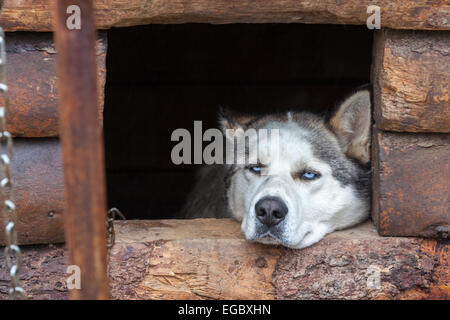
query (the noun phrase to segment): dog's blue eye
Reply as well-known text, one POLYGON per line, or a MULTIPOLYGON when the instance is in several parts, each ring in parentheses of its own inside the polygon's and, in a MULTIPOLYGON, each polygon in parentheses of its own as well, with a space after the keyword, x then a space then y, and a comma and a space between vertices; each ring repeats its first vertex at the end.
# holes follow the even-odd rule
POLYGON ((313 180, 317 178, 318 176, 319 175, 313 172, 307 171, 302 174, 302 178, 306 180, 313 180))
POLYGON ((262 169, 261 168, 260 166, 253 166, 249 168, 251 169, 250 170, 254 172, 255 173, 260 173, 262 169))

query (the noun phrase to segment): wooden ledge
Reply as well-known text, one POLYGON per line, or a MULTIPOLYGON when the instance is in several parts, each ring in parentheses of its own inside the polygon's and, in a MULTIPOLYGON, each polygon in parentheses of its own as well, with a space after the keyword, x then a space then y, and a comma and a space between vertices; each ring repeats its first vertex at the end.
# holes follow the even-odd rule
MULTIPOLYGON (((168 220, 138 220, 116 221, 115 225, 116 233, 116 244, 123 243, 135 243, 139 242, 144 243, 152 242, 162 240, 166 241, 189 240, 200 240, 204 239, 215 240, 230 240, 247 242, 243 234, 240 229, 240 224, 232 219, 191 219, 187 220, 181 219, 172 219, 168 220)), ((372 223, 369 221, 352 228, 345 230, 337 231, 327 235, 324 240, 330 241, 348 239, 379 239, 380 237, 372 223)))
POLYGON ((243 235, 240 230, 240 225, 235 221, 231 219, 200 219, 184 220, 173 219, 169 220, 140 220, 118 221, 115 223, 116 235, 116 244, 123 243, 147 243, 161 240, 166 241, 189 240, 200 240, 204 239, 215 240, 234 240, 236 241, 245 240, 243 235), (220 220, 220 224, 216 223, 220 220))
MULTIPOLYGON (((121 27, 155 23, 162 24, 195 23, 211 23, 215 24, 232 23, 298 23, 366 25, 368 6, 374 4, 371 0, 330 1, 318 0, 287 0, 279 1, 267 0, 255 2, 251 2, 236 0, 218 0, 214 1, 202 0, 156 0, 152 1, 144 0, 105 0, 95 1, 96 17, 96 24, 99 29, 108 29, 112 27, 121 27)), ((446 0, 436 0, 432 1, 422 0, 411 1, 407 0, 380 0, 375 3, 381 10, 381 26, 396 29, 450 30, 450 21, 449 17, 450 7, 446 0)), ((7 31, 52 31, 52 1, 44 0, 6 1, 0 20, 0 24, 7 31)))
MULTIPOLYGON (((116 243, 110 253, 109 273, 112 297, 116 299, 429 299, 448 299, 450 291, 449 243, 415 238, 379 237, 370 221, 353 228, 331 234, 317 244, 302 250, 294 250, 248 242, 243 238, 238 222, 225 219, 198 219, 193 220, 121 221, 116 222, 116 243)), ((22 282, 30 298, 41 299, 58 299, 67 298, 65 275, 67 253, 63 246, 24 246, 24 267, 22 273, 22 282)), ((7 286, 5 270, 0 269, 0 298, 6 298, 7 286)), ((0 264, 4 263, 4 257, 0 255, 0 264)))

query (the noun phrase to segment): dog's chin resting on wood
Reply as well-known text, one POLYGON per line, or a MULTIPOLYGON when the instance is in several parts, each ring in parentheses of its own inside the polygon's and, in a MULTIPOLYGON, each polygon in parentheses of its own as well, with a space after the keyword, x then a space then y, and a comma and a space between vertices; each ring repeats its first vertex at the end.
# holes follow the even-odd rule
POLYGON ((338 105, 334 113, 328 118, 315 115, 310 113, 293 111, 282 114, 255 116, 236 114, 229 111, 222 111, 220 117, 220 126, 227 138, 234 141, 250 129, 266 129, 271 130, 278 129, 278 143, 269 144, 272 149, 266 148, 272 139, 258 135, 257 140, 249 138, 249 142, 245 150, 247 159, 257 159, 249 164, 229 164, 204 166, 199 170, 195 187, 188 197, 181 214, 185 218, 233 218, 240 221, 242 231, 248 240, 271 244, 279 244, 293 248, 304 248, 317 242, 330 232, 352 226, 366 220, 369 214, 371 101, 369 89, 362 89, 355 92, 338 105))

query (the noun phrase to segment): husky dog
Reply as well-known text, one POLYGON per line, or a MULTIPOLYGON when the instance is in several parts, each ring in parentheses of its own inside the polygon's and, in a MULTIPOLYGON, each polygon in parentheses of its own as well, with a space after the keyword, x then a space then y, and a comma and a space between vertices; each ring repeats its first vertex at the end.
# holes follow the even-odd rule
MULTIPOLYGON (((270 129, 277 128, 279 133, 278 156, 273 158, 261 148, 256 165, 235 164, 213 165, 203 167, 198 174, 198 180, 181 214, 186 218, 231 217, 241 222, 241 229, 247 239, 268 244, 279 244, 292 248, 304 248, 317 242, 330 232, 352 226, 366 220, 369 214, 371 97, 369 89, 364 88, 354 93, 338 105, 334 113, 328 118, 322 117, 306 112, 295 112, 255 117, 224 112, 220 115, 220 123, 223 133, 228 129, 270 129)), ((258 144, 264 145, 268 140, 260 140, 258 144)))

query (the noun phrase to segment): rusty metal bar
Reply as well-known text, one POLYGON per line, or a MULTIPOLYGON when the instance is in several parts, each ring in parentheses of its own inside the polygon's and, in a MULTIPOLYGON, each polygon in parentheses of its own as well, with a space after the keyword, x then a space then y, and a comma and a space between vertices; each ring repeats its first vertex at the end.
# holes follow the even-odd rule
POLYGON ((97 92, 95 44, 96 34, 94 21, 92 0, 57 0, 55 4, 55 37, 57 53, 57 83, 59 94, 60 131, 62 143, 66 206, 65 223, 66 242, 70 252, 69 257, 70 263, 79 267, 81 272, 81 290, 72 289, 71 299, 105 299, 109 298, 106 268, 106 189, 102 132, 97 119, 97 92))

